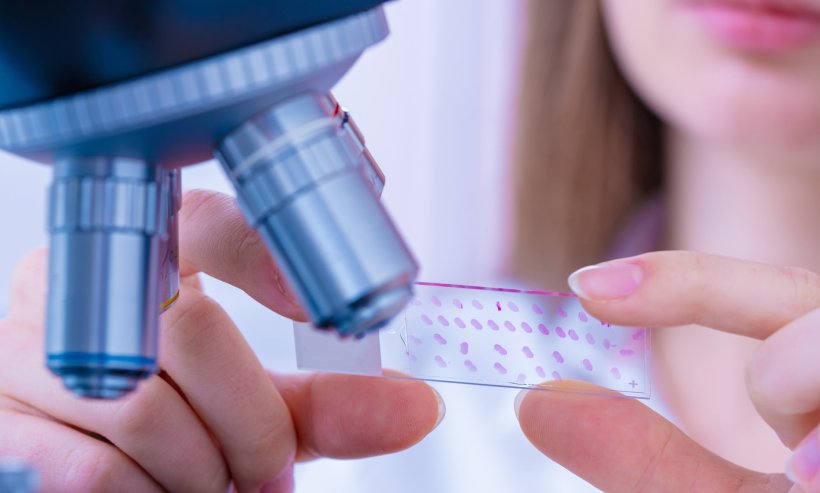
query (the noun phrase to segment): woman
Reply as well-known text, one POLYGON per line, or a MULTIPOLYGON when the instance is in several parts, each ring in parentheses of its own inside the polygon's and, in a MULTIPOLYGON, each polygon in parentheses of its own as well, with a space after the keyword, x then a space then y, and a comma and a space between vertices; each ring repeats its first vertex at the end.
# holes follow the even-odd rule
MULTIPOLYGON (((820 195, 820 2, 766 1, 607 0, 596 2, 531 2, 529 52, 521 108, 515 267, 519 276, 544 284, 586 263, 658 249, 686 249, 820 271, 820 231, 813 216, 820 195)), ((569 283, 586 301, 589 311, 608 321, 655 327, 700 323, 754 340, 693 326, 656 330, 653 355, 659 382, 655 387, 688 434, 709 449, 744 466, 767 471, 782 471, 787 449, 805 443, 790 462, 790 474, 808 491, 820 491, 820 476, 816 472, 820 442, 816 431, 820 414, 820 355, 817 351, 820 283, 812 272, 789 268, 777 268, 702 255, 664 252, 573 273, 569 283)), ((692 492, 707 489, 708 482, 754 478, 722 465, 655 416, 639 416, 634 403, 623 403, 623 409, 589 410, 593 423, 607 423, 617 416, 628 424, 657 432, 666 449, 647 437, 642 454, 624 454, 624 449, 576 447, 598 433, 595 443, 612 441, 603 425, 584 430, 559 426, 571 405, 577 414, 594 403, 563 403, 564 398, 538 392, 518 403, 524 432, 543 451, 607 491, 656 490, 671 477, 693 482, 692 492), (648 471, 634 483, 617 483, 618 469, 648 471), (558 443, 575 443, 574 450, 563 449, 558 443)))
MULTIPOLYGON (((688 4, 666 0, 603 3, 608 39, 594 0, 532 1, 532 36, 524 85, 519 147, 518 224, 514 265, 520 277, 551 287, 580 264, 661 247, 694 249, 818 269, 795 245, 814 255, 812 238, 793 235, 809 232, 813 194, 784 211, 820 171, 812 162, 810 135, 820 135, 820 83, 810 70, 818 55, 814 42, 784 48, 723 40, 720 11, 715 34, 709 9, 754 9, 767 26, 790 5, 688 4), (631 225, 628 218, 648 197, 660 191, 665 234, 653 239, 653 203, 631 225), (761 207, 756 224, 742 223, 751 205, 727 201, 751 198, 761 207), (709 80, 726 63, 748 68, 739 76, 709 80), (607 47, 613 45, 630 83, 624 83, 607 47), (791 198, 786 205, 762 195, 765 191, 791 198), (754 229, 772 225, 789 227, 787 232, 754 229), (748 157, 776 159, 776 168, 748 157), (766 88, 742 95, 748 85, 766 88), (790 90, 772 90, 777 80, 790 90)), ((20 268, 11 315, 0 329, 0 393, 3 397, 1 454, 33 457, 54 490, 121 489, 219 490, 232 478, 240 490, 288 491, 292 461, 321 455, 353 457, 400 449, 422 438, 442 416, 434 393, 419 382, 384 382, 325 375, 299 379, 266 376, 219 308, 198 290, 195 272, 204 271, 237 285, 269 307, 296 318, 299 313, 285 292, 275 289, 275 268, 233 206, 217 195, 189 194, 183 209, 182 244, 186 292, 164 322, 162 376, 144 384, 141 394, 120 403, 81 404, 60 400, 56 383, 39 368, 39 352, 42 322, 42 256, 32 255, 20 268), (406 423, 400 430, 377 418, 389 415, 406 423)), ((820 283, 807 271, 766 266, 696 254, 661 253, 581 271, 570 279, 592 313, 615 322, 656 327, 697 322, 766 339, 748 371, 754 401, 789 446, 817 443, 818 387, 818 337, 808 313, 819 303, 820 283)), ((637 401, 548 392, 527 392, 517 400, 516 410, 525 434, 537 448, 606 491, 626 491, 788 491, 791 483, 782 477, 758 475, 715 457, 637 401)), ((708 447, 739 443, 748 435, 750 411, 742 379, 745 351, 735 339, 716 341, 715 331, 688 328, 658 333, 656 356, 664 396, 684 427, 708 447), (735 421, 720 420, 723 435, 713 440, 699 409, 712 415, 736 402, 735 421), (706 383, 734 391, 704 397, 698 389, 706 383), (703 356, 712 349, 721 355, 719 361, 703 356)), ((792 461, 791 474, 811 493, 811 447, 792 461)), ((728 446, 722 454, 769 469, 782 468, 780 453, 744 458, 728 446)))

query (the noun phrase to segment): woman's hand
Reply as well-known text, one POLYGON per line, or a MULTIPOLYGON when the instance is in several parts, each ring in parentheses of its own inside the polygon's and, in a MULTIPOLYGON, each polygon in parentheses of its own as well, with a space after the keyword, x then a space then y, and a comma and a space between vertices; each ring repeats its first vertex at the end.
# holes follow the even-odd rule
MULTIPOLYGON (((663 327, 696 324, 763 340, 747 369, 747 390, 759 413, 793 452, 786 469, 795 486, 784 475, 759 473, 736 466, 705 450, 668 421, 632 399, 602 399, 585 395, 535 391, 521 393, 515 405, 523 432, 539 450, 606 492, 789 492, 820 493, 820 433, 820 276, 805 270, 772 266, 688 252, 660 252, 606 263, 579 271, 569 280, 590 313, 604 321, 628 326, 663 327)), ((548 385, 557 389, 568 383, 555 382, 548 385)))
POLYGON ((186 194, 180 215, 181 297, 161 319, 160 374, 142 382, 137 391, 116 401, 94 401, 73 397, 45 367, 43 357, 46 263, 45 250, 29 253, 16 270, 9 318, 0 322, 0 456, 23 457, 39 470, 43 491, 164 491, 224 492, 231 482, 240 492, 291 492, 293 463, 318 457, 352 458, 395 452, 415 444, 434 428, 444 412, 436 393, 423 382, 323 374, 277 376, 268 374, 223 309, 203 293, 196 274, 204 272, 239 287, 267 307, 291 318, 304 318, 256 233, 245 224, 232 198, 214 193, 198 191, 186 194))

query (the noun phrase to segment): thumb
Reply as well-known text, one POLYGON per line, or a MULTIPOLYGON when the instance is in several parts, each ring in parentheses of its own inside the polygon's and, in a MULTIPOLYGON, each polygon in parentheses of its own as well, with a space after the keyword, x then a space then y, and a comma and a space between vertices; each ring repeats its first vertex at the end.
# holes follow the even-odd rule
POLYGON ((636 400, 621 397, 604 397, 596 394, 613 394, 608 390, 589 384, 572 381, 558 381, 545 384, 545 388, 562 392, 538 390, 523 391, 516 400, 516 412, 523 432, 538 450, 595 486, 607 492, 751 492, 788 492, 792 484, 782 475, 767 475, 741 468, 709 452, 688 437, 670 422, 636 400))

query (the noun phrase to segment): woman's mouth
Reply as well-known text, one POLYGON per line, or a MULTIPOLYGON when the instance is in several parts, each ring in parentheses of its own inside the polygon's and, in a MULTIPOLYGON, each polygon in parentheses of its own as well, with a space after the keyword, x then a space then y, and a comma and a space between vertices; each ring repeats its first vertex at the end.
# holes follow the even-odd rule
POLYGON ((764 54, 775 54, 797 50, 820 41, 820 7, 796 0, 687 0, 683 5, 694 14, 711 34, 721 42, 733 48, 749 52, 764 54))

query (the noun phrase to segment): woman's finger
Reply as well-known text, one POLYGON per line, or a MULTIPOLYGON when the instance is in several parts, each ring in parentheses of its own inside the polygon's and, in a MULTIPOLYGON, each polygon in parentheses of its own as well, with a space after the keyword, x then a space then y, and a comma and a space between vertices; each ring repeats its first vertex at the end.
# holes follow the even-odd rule
POLYGON ((14 325, 21 327, 33 327, 40 328, 45 325, 47 278, 48 250, 44 247, 29 251, 15 266, 10 289, 10 309, 9 318, 14 320, 14 325))
POLYGON ((233 480, 239 491, 258 491, 266 484, 275 480, 293 459, 296 450, 295 435, 290 414, 284 402, 254 353, 229 317, 218 304, 196 289, 183 287, 179 298, 173 308, 162 316, 160 367, 169 374, 196 413, 219 442, 233 480))
POLYGON ((747 369, 747 384, 751 398, 761 416, 772 426, 786 445, 793 448, 820 423, 820 310, 816 310, 788 324, 764 341, 756 351, 747 369))
POLYGON ((786 493, 791 485, 784 475, 767 475, 747 470, 730 463, 701 447, 665 419, 637 401, 628 398, 595 396, 590 394, 611 392, 593 385, 575 381, 561 381, 548 384, 555 391, 533 390, 522 393, 516 401, 516 411, 523 432, 536 448, 549 457, 602 490, 613 493, 656 492, 711 492, 786 493), (589 394, 560 392, 567 389, 586 390, 589 394))
POLYGON ((421 381, 318 373, 306 375, 271 376, 291 410, 299 444, 297 460, 307 460, 319 457, 356 458, 396 452, 412 446, 432 431, 444 417, 444 403, 433 388, 421 381))
POLYGON ((181 275, 186 276, 202 272, 238 287, 267 307, 289 318, 305 321, 305 316, 282 274, 274 262, 257 232, 247 224, 233 198, 220 193, 202 190, 194 190, 184 194, 180 216, 180 229, 181 275))
POLYGON ((801 493, 820 493, 820 426, 818 426, 806 437, 799 444, 788 461, 786 469, 788 477, 796 484, 801 493))
POLYGON ((53 421, 36 416, 0 409, 0 456, 24 457, 37 471, 40 481, 39 491, 50 492, 80 493, 117 491, 122 492, 140 492, 164 491, 135 462, 110 445, 53 421))
POLYGON ((581 298, 586 309, 599 319, 616 324, 649 327, 663 327, 696 324, 747 336, 764 339, 784 325, 820 306, 820 276, 804 269, 781 267, 698 253, 679 252, 657 252, 609 262, 581 269, 570 276, 569 284, 581 298))
POLYGON ((140 384, 137 391, 113 401, 100 401, 77 398, 65 390, 58 379, 50 374, 43 365, 41 352, 42 344, 40 333, 33 331, 11 331, 4 335, 0 349, 0 392, 60 421, 103 437, 136 462, 164 488, 171 491, 223 492, 229 481, 228 472, 218 448, 201 422, 182 397, 162 378, 155 376, 140 384))

